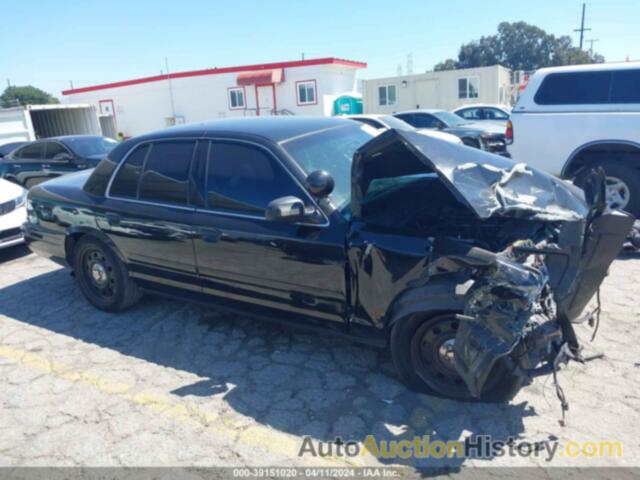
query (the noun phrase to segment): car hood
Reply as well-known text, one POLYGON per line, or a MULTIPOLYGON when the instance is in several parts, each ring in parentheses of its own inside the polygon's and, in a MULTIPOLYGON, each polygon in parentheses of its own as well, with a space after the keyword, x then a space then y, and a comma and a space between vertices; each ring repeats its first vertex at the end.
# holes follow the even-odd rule
POLYGON ((351 213, 355 219, 361 216, 362 202, 372 181, 376 179, 435 173, 451 193, 479 218, 485 219, 495 215, 525 217, 551 221, 575 221, 583 219, 587 216, 589 209, 580 190, 565 182, 532 167, 489 153, 444 141, 415 132, 391 129, 372 139, 355 152, 352 168, 352 192, 351 213))
POLYGON ((23 194, 26 190, 20 186, 16 184, 6 180, 0 178, 0 204, 14 199, 18 197, 23 194))

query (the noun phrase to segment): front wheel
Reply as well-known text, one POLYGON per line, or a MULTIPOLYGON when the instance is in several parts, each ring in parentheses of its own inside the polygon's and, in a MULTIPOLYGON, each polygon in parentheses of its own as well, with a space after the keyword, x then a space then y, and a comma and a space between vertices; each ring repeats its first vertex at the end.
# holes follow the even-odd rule
MULTIPOLYGON (((613 210, 623 210, 632 214, 637 217, 640 215, 640 172, 634 168, 615 161, 603 161, 592 166, 594 167, 601 166, 605 172, 606 199, 608 207, 613 210)), ((581 188, 584 188, 588 176, 592 168, 586 168, 575 178, 574 183, 581 188)))
POLYGON ((394 326, 391 333, 391 352, 394 363, 401 378, 411 389, 432 395, 462 401, 507 402, 523 387, 524 379, 509 370, 504 360, 497 361, 485 384, 480 398, 472 397, 462 378, 457 373, 453 361, 455 338, 459 323, 453 312, 429 317, 416 315, 399 320, 394 326))
POLYGON ((73 265, 75 274, 81 290, 89 302, 97 308, 104 311, 115 312, 121 311, 130 307, 140 299, 141 293, 136 284, 130 277, 125 266, 110 248, 92 237, 82 237, 75 246, 73 265))

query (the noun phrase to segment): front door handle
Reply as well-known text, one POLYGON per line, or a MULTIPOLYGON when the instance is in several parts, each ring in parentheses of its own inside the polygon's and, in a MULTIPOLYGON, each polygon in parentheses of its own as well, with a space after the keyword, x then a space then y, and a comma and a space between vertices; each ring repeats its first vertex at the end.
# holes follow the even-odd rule
POLYGON ((211 243, 216 243, 221 239, 222 235, 222 233, 218 231, 206 231, 202 232, 201 237, 203 242, 213 244, 211 243))

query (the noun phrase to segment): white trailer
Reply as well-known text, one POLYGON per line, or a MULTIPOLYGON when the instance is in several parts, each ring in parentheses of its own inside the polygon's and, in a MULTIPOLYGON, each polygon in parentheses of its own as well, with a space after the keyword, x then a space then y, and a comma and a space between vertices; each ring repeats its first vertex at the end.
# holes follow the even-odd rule
POLYGON ((4 109, 0 109, 0 145, 13 142, 26 141, 31 141, 42 138, 66 135, 102 135, 101 123, 98 117, 96 107, 88 104, 53 104, 51 105, 29 105, 4 109))

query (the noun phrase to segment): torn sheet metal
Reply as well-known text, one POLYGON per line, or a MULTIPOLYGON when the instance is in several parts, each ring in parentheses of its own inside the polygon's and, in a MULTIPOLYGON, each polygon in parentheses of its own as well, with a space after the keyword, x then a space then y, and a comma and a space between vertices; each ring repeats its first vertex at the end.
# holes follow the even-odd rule
POLYGON ((510 354, 517 345, 533 330, 533 326, 552 318, 545 316, 544 300, 548 293, 546 286, 549 278, 543 264, 535 267, 529 263, 519 263, 504 253, 496 256, 495 264, 479 272, 475 281, 466 293, 465 321, 461 322, 456 337, 454 356, 456 369, 474 397, 480 397, 484 385, 497 361, 510 354))

